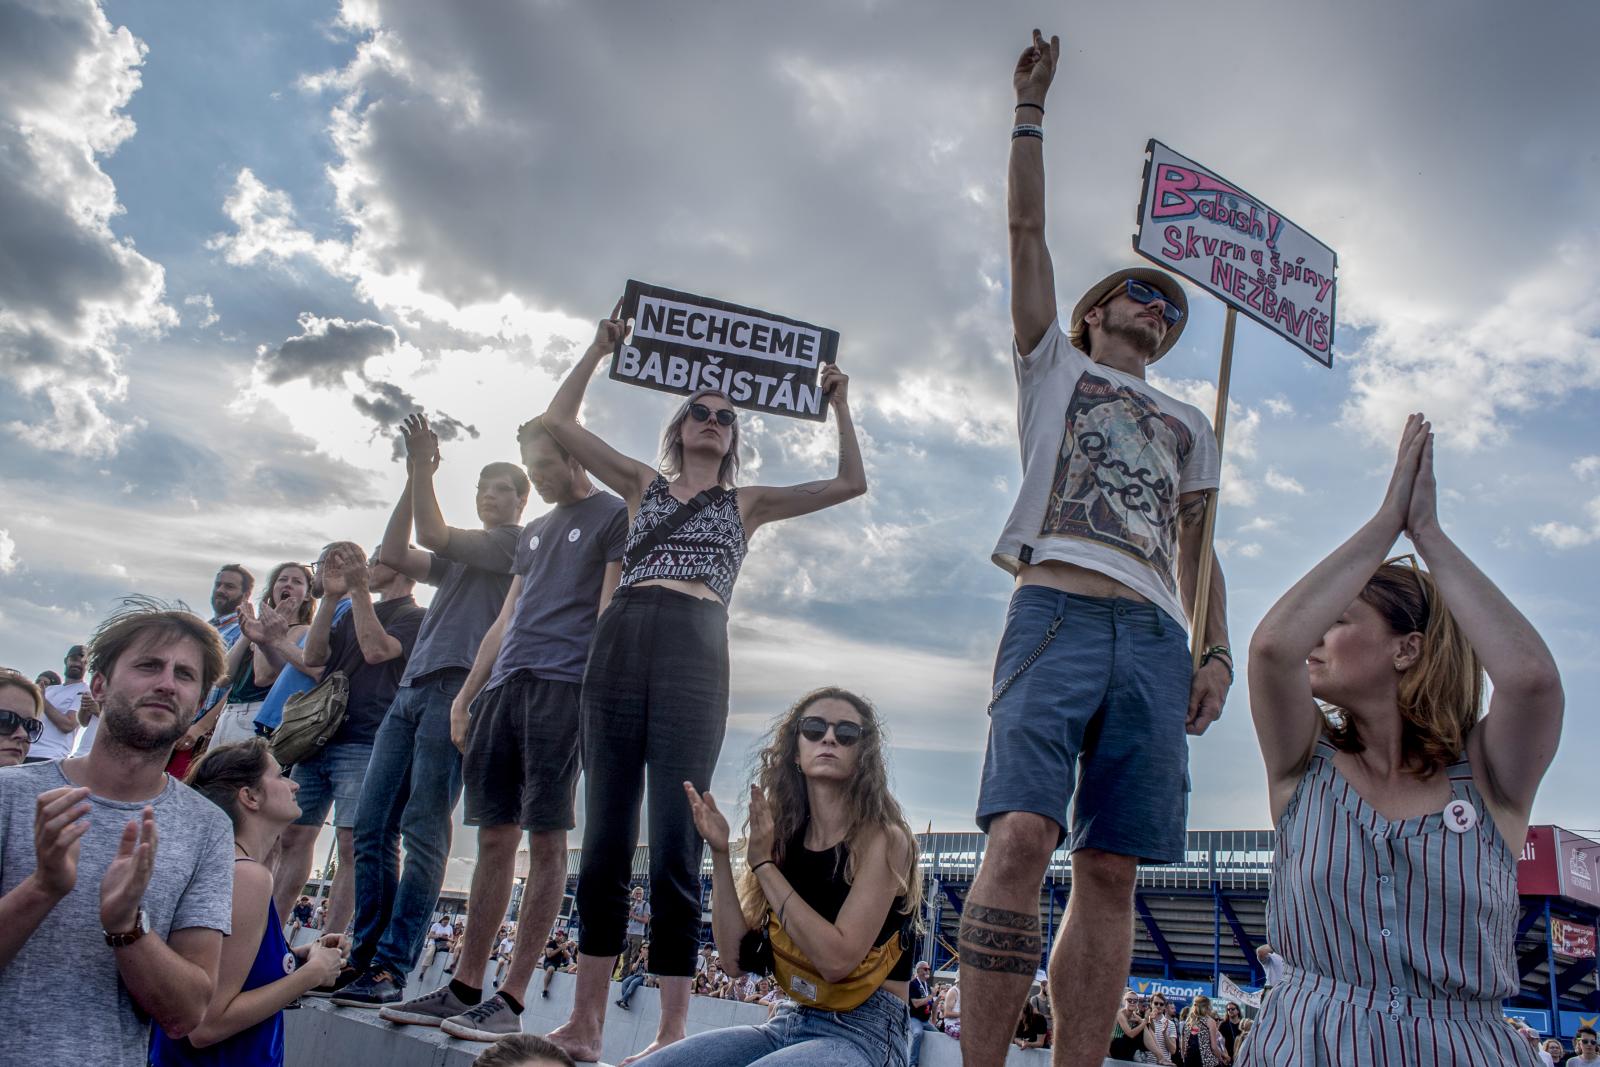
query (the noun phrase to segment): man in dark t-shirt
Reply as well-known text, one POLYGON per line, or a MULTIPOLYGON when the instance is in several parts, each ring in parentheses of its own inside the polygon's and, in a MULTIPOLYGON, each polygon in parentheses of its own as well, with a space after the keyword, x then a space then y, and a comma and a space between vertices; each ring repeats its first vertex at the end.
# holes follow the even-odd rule
POLYGON ((498 617, 485 634, 472 669, 451 710, 451 736, 464 753, 465 823, 478 829, 478 856, 455 981, 380 1012, 386 1021, 439 1027, 452 1036, 488 1042, 522 1030, 521 998, 542 958, 538 937, 555 923, 567 880, 567 831, 574 826, 574 793, 578 770, 578 695, 595 623, 617 584, 628 525, 627 507, 618 497, 600 490, 535 418, 518 429, 523 464, 542 500, 555 506, 520 530, 510 587, 498 617), (526 831, 528 870, 514 952, 501 990, 485 999, 482 979, 499 923, 509 905, 522 833, 526 831))
POLYGON ((293 770, 302 816, 284 831, 279 887, 292 886, 296 895, 309 875, 316 837, 332 809, 339 857, 326 919, 327 932, 342 933, 352 916, 354 891, 354 833, 362 787, 378 728, 398 688, 425 612, 414 600, 412 579, 367 554, 355 543, 339 542, 326 549, 318 566, 324 593, 306 636, 303 657, 307 666, 321 670, 321 679, 336 671, 344 674, 349 683, 346 715, 338 731, 320 751, 296 764, 293 770), (351 606, 336 625, 333 621, 340 600, 348 597, 351 606))
POLYGON ((497 617, 513 580, 511 571, 531 482, 521 468, 503 461, 486 465, 479 475, 476 496, 478 529, 447 526, 434 490, 433 475, 440 461, 438 441, 424 416, 415 413, 404 421, 408 477, 385 532, 378 558, 407 577, 437 586, 393 701, 376 734, 355 830, 356 898, 355 944, 350 963, 358 978, 334 996, 335 1005, 374 1008, 403 1001, 405 978, 423 951, 429 920, 442 885, 451 841, 452 813, 462 791, 461 754, 450 739, 450 708, 467 677, 482 638, 497 617), (402 840, 406 857, 403 873, 397 860, 402 840), (421 549, 408 545, 413 526, 421 549))
POLYGON ((934 1029, 932 1022, 933 1005, 937 997, 932 987, 931 965, 926 961, 919 961, 915 966, 908 990, 908 1002, 910 1017, 910 1039, 909 1067, 919 1067, 922 1042, 927 1030, 934 1029))

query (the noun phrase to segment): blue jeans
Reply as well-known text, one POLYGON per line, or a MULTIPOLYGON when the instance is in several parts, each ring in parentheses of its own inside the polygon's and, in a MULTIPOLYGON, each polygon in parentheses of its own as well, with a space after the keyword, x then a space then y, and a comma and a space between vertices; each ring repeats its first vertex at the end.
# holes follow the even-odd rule
POLYGON ((632 997, 639 987, 645 983, 647 975, 643 973, 635 973, 627 976, 622 980, 620 1000, 625 1004, 630 1004, 632 997))
POLYGON ((909 1041, 907 1002, 880 989, 861 1005, 848 1012, 833 1012, 787 1003, 764 1025, 734 1027, 695 1034, 650 1055, 649 1067, 814 1067, 819 1063, 835 1067, 906 1067, 909 1041))
POLYGON ((322 826, 332 809, 334 826, 339 829, 353 828, 357 823, 361 796, 373 746, 360 743, 339 743, 329 745, 293 766, 290 777, 300 786, 296 799, 303 813, 295 821, 296 825, 322 826))
POLYGON ((466 671, 455 669, 433 673, 399 689, 375 737, 355 829, 356 946, 351 958, 354 967, 388 970, 400 985, 420 956, 443 881, 452 833, 452 812, 462 792, 461 755, 450 739, 449 714, 452 701, 464 683, 466 671), (402 875, 398 850, 403 839, 406 858, 402 875))

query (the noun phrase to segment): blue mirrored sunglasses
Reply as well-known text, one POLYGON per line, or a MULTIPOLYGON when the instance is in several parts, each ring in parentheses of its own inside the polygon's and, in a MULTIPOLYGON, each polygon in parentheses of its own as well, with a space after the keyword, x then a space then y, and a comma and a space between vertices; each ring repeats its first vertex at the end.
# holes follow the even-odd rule
POLYGON ((1182 318, 1185 312, 1173 303, 1169 297, 1158 289, 1131 278, 1125 280, 1126 295, 1143 305, 1159 299, 1163 302, 1163 317, 1169 326, 1175 326, 1182 318))

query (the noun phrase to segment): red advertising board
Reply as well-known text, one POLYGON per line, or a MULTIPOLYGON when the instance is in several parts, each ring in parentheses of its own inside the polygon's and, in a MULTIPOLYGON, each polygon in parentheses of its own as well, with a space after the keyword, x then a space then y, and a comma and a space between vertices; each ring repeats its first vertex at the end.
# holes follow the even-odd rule
POLYGON ((1600 843, 1554 826, 1539 825, 1530 827, 1517 867, 1518 894, 1560 896, 1600 908, 1600 843))
POLYGON ((1551 919, 1551 937, 1554 949, 1557 954, 1565 957, 1577 959, 1594 959, 1596 955, 1596 928, 1559 919, 1551 919))

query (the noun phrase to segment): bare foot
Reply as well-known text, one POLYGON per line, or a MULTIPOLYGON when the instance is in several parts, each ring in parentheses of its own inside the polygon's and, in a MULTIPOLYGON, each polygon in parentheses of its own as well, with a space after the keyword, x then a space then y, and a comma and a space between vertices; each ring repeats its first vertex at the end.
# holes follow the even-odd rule
POLYGON ((579 1025, 574 1021, 570 1020, 545 1035, 547 1039, 561 1048, 576 1062, 598 1062, 601 1054, 602 1046, 601 1037, 591 1029, 579 1025))
POLYGON ((680 1033, 672 1036, 665 1036, 658 1033, 657 1039, 644 1049, 620 1061, 618 1067, 626 1067, 648 1056, 652 1053, 683 1039, 685 1034, 680 1033))

